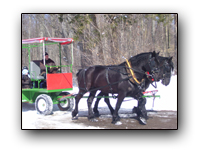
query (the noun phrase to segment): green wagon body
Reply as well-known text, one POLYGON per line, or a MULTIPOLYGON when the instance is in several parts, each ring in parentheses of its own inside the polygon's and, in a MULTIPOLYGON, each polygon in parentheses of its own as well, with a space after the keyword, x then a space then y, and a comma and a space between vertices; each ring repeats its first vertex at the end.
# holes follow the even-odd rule
MULTIPOLYGON (((36 110, 40 113, 45 115, 50 114, 52 110, 48 110, 50 105, 52 108, 50 109, 53 109, 53 104, 58 104, 59 108, 62 110, 71 110, 73 106, 74 103, 73 98, 67 98, 61 99, 64 95, 68 95, 69 93, 65 91, 69 91, 73 90, 72 76, 73 54, 73 39, 69 38, 51 38, 44 37, 40 38, 28 39, 22 40, 22 49, 27 49, 28 51, 29 66, 31 77, 30 77, 34 87, 22 89, 22 102, 35 103, 36 103, 36 110), (50 45, 54 45, 52 44, 57 44, 59 48, 60 64, 57 66, 44 66, 49 67, 60 67, 60 71, 59 73, 49 75, 47 71, 46 72, 46 76, 47 88, 40 88, 40 83, 46 79, 38 78, 37 73, 38 69, 36 63, 37 62, 42 61, 40 60, 31 61, 31 49, 37 47, 43 47, 43 55, 44 57, 45 51, 45 46, 50 45), (65 45, 70 43, 71 47, 71 57, 72 63, 68 65, 62 65, 61 62, 61 45, 65 45), (69 67, 70 69, 70 73, 62 73, 62 68, 64 67, 69 67), (37 110, 38 109, 43 109, 42 107, 46 107, 44 109, 43 111, 37 110), (61 84, 54 84, 54 79, 55 81, 61 84), (34 64, 36 66, 36 70, 33 69, 34 64), (41 105, 42 106, 37 106, 37 105, 41 105), (33 65, 30 64, 32 63, 33 65)), ((45 58, 43 57, 43 61, 45 58)))
MULTIPOLYGON (((59 103, 59 99, 63 97, 64 96, 60 96, 58 95, 64 91, 69 91, 73 89, 69 89, 53 90, 42 89, 38 89, 34 88, 36 89, 22 89, 22 102, 36 103, 35 102, 36 98, 41 94, 46 94, 50 96, 52 98, 53 104, 57 104, 59 103)), ((73 97, 68 97, 71 98, 73 97)))

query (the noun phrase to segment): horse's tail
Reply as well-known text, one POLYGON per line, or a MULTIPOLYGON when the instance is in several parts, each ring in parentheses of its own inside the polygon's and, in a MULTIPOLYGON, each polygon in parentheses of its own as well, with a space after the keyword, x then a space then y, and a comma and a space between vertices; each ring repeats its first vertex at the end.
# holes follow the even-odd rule
POLYGON ((84 89, 86 90, 84 91, 88 91, 91 87, 92 83, 92 79, 95 68, 96 67, 90 67, 86 69, 79 69, 78 73, 76 74, 79 87, 79 88, 84 89))
POLYGON ((76 75, 78 83, 79 88, 83 88, 81 89, 85 88, 86 90, 86 80, 85 73, 85 69, 79 69, 76 75), (84 87, 80 87, 83 86, 84 83, 84 87))

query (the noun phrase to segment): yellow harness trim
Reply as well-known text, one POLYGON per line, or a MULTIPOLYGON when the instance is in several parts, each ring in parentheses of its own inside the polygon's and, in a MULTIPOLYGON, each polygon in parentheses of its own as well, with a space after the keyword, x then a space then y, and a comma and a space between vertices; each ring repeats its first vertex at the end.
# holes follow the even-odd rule
POLYGON ((129 61, 128 60, 127 58, 126 61, 126 62, 128 66, 128 68, 134 80, 135 81, 139 84, 142 82, 139 82, 135 76, 135 75, 132 69, 131 70, 132 67, 129 61))

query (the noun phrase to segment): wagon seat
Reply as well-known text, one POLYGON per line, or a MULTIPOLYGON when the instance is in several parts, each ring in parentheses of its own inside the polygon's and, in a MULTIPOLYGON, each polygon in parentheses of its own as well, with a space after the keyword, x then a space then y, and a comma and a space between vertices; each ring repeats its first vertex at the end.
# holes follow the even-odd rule
POLYGON ((40 83, 42 79, 43 81, 45 78, 39 74, 41 74, 40 64, 41 60, 32 60, 30 63, 30 77, 32 81, 37 82, 39 81, 40 83))

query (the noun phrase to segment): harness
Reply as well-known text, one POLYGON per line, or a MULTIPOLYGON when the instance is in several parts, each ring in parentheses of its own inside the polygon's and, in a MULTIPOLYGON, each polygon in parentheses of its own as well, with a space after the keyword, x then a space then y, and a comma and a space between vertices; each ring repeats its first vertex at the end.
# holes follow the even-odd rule
POLYGON ((106 78, 107 82, 110 87, 110 92, 111 90, 112 96, 113 94, 114 96, 112 87, 109 81, 109 77, 108 73, 109 67, 106 71, 106 78))
MULTIPOLYGON (((128 73, 129 78, 130 76, 129 80, 134 84, 138 84, 137 85, 139 88, 140 89, 145 86, 144 83, 145 85, 145 81, 144 77, 141 81, 141 82, 137 80, 136 76, 135 75, 134 70, 131 65, 131 64, 128 60, 127 58, 126 60, 126 65, 125 63, 127 73, 128 73)), ((151 81, 150 84, 155 88, 157 88, 157 85, 155 81, 155 85, 153 85, 154 79, 152 75, 150 75, 150 74, 147 70, 144 74, 146 75, 147 79, 151 81)), ((141 73, 143 73, 142 71, 141 73)), ((136 71, 137 73, 137 70, 136 71)))
POLYGON ((126 65, 125 63, 127 74, 128 72, 128 76, 132 77, 128 79, 133 83, 136 83, 140 85, 142 81, 143 83, 144 79, 143 78, 141 82, 137 80, 137 79, 133 70, 130 62, 126 59, 126 65))
POLYGON ((127 73, 133 77, 129 79, 132 83, 138 82, 136 83, 140 84, 141 83, 140 80, 139 82, 135 76, 135 74, 131 68, 132 68, 131 64, 128 60, 127 58, 126 60, 126 65, 125 63, 127 73))
MULTIPOLYGON (((154 81, 153 75, 151 75, 148 71, 146 72, 137 70, 132 68, 131 64, 128 60, 127 58, 126 60, 125 67, 123 66, 110 66, 112 67, 105 66, 106 70, 106 75, 105 73, 107 84, 107 85, 92 89, 91 90, 87 89, 86 84, 85 78, 85 74, 86 70, 85 69, 81 70, 83 71, 82 75, 82 79, 80 81, 83 79, 84 85, 85 87, 84 88, 78 87, 81 89, 87 92, 91 92, 94 91, 99 90, 101 89, 109 86, 110 88, 110 93, 112 93, 113 98, 116 98, 113 93, 113 90, 112 85, 116 84, 120 82, 128 80, 132 82, 130 83, 136 84, 141 91, 143 92, 145 90, 141 87, 144 87, 145 81, 144 77, 141 81, 138 81, 135 75, 134 71, 137 72, 144 74, 145 74, 150 81, 154 81), (127 78, 111 83, 110 84, 109 75, 109 70, 115 71, 121 74, 129 76, 127 78), (119 70, 111 69, 114 68, 121 68, 121 67, 126 69, 126 72, 128 73, 120 72, 119 70)), ((155 88, 157 87, 153 85, 155 88)))

